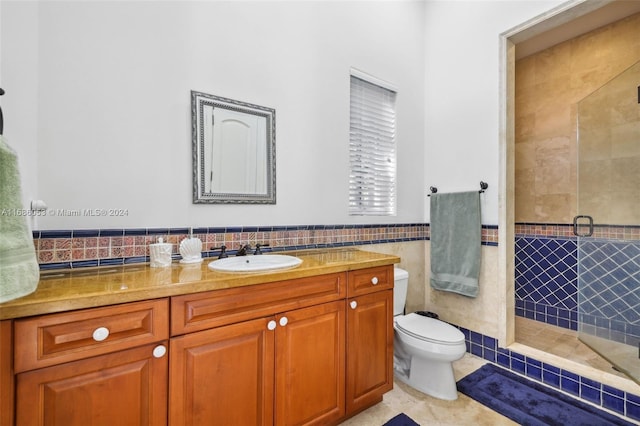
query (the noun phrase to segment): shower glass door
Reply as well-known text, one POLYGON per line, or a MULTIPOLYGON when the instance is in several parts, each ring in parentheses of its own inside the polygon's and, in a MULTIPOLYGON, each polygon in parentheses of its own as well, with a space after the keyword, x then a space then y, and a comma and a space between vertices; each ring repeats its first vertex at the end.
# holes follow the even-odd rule
POLYGON ((578 236, 578 338, 610 362, 616 368, 640 384, 640 61, 578 103, 578 215, 574 221, 574 231, 578 236))

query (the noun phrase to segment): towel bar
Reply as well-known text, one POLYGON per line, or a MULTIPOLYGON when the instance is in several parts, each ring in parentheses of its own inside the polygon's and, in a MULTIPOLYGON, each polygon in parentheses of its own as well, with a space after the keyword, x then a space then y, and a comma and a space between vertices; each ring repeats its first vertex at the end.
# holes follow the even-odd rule
MULTIPOLYGON (((486 182, 482 181, 480 181, 480 188, 479 193, 484 193, 487 188, 488 188, 488 184, 486 182)), ((437 193, 438 189, 437 187, 432 186, 431 185, 429 189, 432 194, 433 194, 437 193)), ((432 195, 430 194, 426 195, 428 196, 432 195)))

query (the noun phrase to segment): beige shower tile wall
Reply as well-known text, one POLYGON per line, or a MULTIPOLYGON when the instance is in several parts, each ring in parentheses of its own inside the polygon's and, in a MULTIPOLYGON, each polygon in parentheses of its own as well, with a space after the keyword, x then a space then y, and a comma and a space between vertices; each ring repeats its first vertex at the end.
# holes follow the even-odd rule
POLYGON ((640 107, 635 91, 640 84, 640 62, 638 62, 579 103, 579 138, 580 154, 578 184, 578 191, 581 212, 589 212, 597 223, 636 225, 640 223, 640 107))
MULTIPOLYGON (((569 223, 576 214, 578 173, 577 132, 577 119, 578 103, 607 82, 640 60, 640 14, 636 14, 622 20, 516 61, 515 98, 515 222, 553 223, 569 223)), ((627 164, 618 163, 607 169, 603 169, 594 164, 597 174, 587 178, 599 182, 603 174, 627 169, 627 164)), ((602 194, 607 191, 599 190, 591 200, 604 206, 602 194)), ((596 156, 606 154, 591 151, 596 156)), ((581 175, 587 170, 582 166, 581 175)), ((628 146, 619 149, 635 149, 628 146)), ((608 150, 597 146, 596 150, 608 150)), ((620 132, 629 131, 621 127, 620 132)))

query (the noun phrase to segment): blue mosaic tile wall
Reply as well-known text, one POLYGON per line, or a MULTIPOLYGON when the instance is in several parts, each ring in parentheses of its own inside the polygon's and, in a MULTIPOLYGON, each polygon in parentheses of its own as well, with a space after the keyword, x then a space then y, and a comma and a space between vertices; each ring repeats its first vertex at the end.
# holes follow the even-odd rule
POLYGON ((577 244, 574 238, 558 238, 528 237, 518 236, 515 242, 515 305, 516 315, 577 331, 578 317, 577 312, 577 244))
POLYGON ((607 239, 585 239, 579 245, 574 237, 517 236, 515 251, 515 309, 516 315, 573 330, 578 330, 578 320, 581 325, 580 331, 611 340, 635 346, 640 343, 640 241, 619 241, 607 239), (578 279, 582 283, 578 292, 578 279), (578 266, 578 257, 582 262, 578 266))
POLYGON ((580 288, 579 295, 581 331, 607 339, 635 346, 640 342, 640 241, 614 241, 597 239, 580 242, 579 253, 581 261, 579 270, 580 288))
POLYGON ((519 353, 511 350, 499 347, 497 339, 464 328, 458 327, 464 333, 467 348, 467 352, 535 381, 542 383, 573 396, 634 420, 640 421, 640 396, 632 394, 579 375, 553 365, 519 353))

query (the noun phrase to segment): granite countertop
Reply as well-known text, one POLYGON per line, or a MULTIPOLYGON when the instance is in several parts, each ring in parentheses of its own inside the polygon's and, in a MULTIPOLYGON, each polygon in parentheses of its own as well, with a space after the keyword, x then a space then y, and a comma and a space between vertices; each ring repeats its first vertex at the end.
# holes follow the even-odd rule
POLYGON ((199 264, 183 265, 176 261, 168 268, 152 268, 147 264, 135 264, 131 265, 42 272, 37 290, 29 295, 0 305, 0 320, 15 318, 137 301, 272 282, 393 264, 400 262, 400 257, 350 248, 346 249, 306 250, 276 254, 287 254, 299 257, 303 260, 301 265, 292 269, 248 273, 211 271, 207 265, 216 258, 208 258, 199 264))

